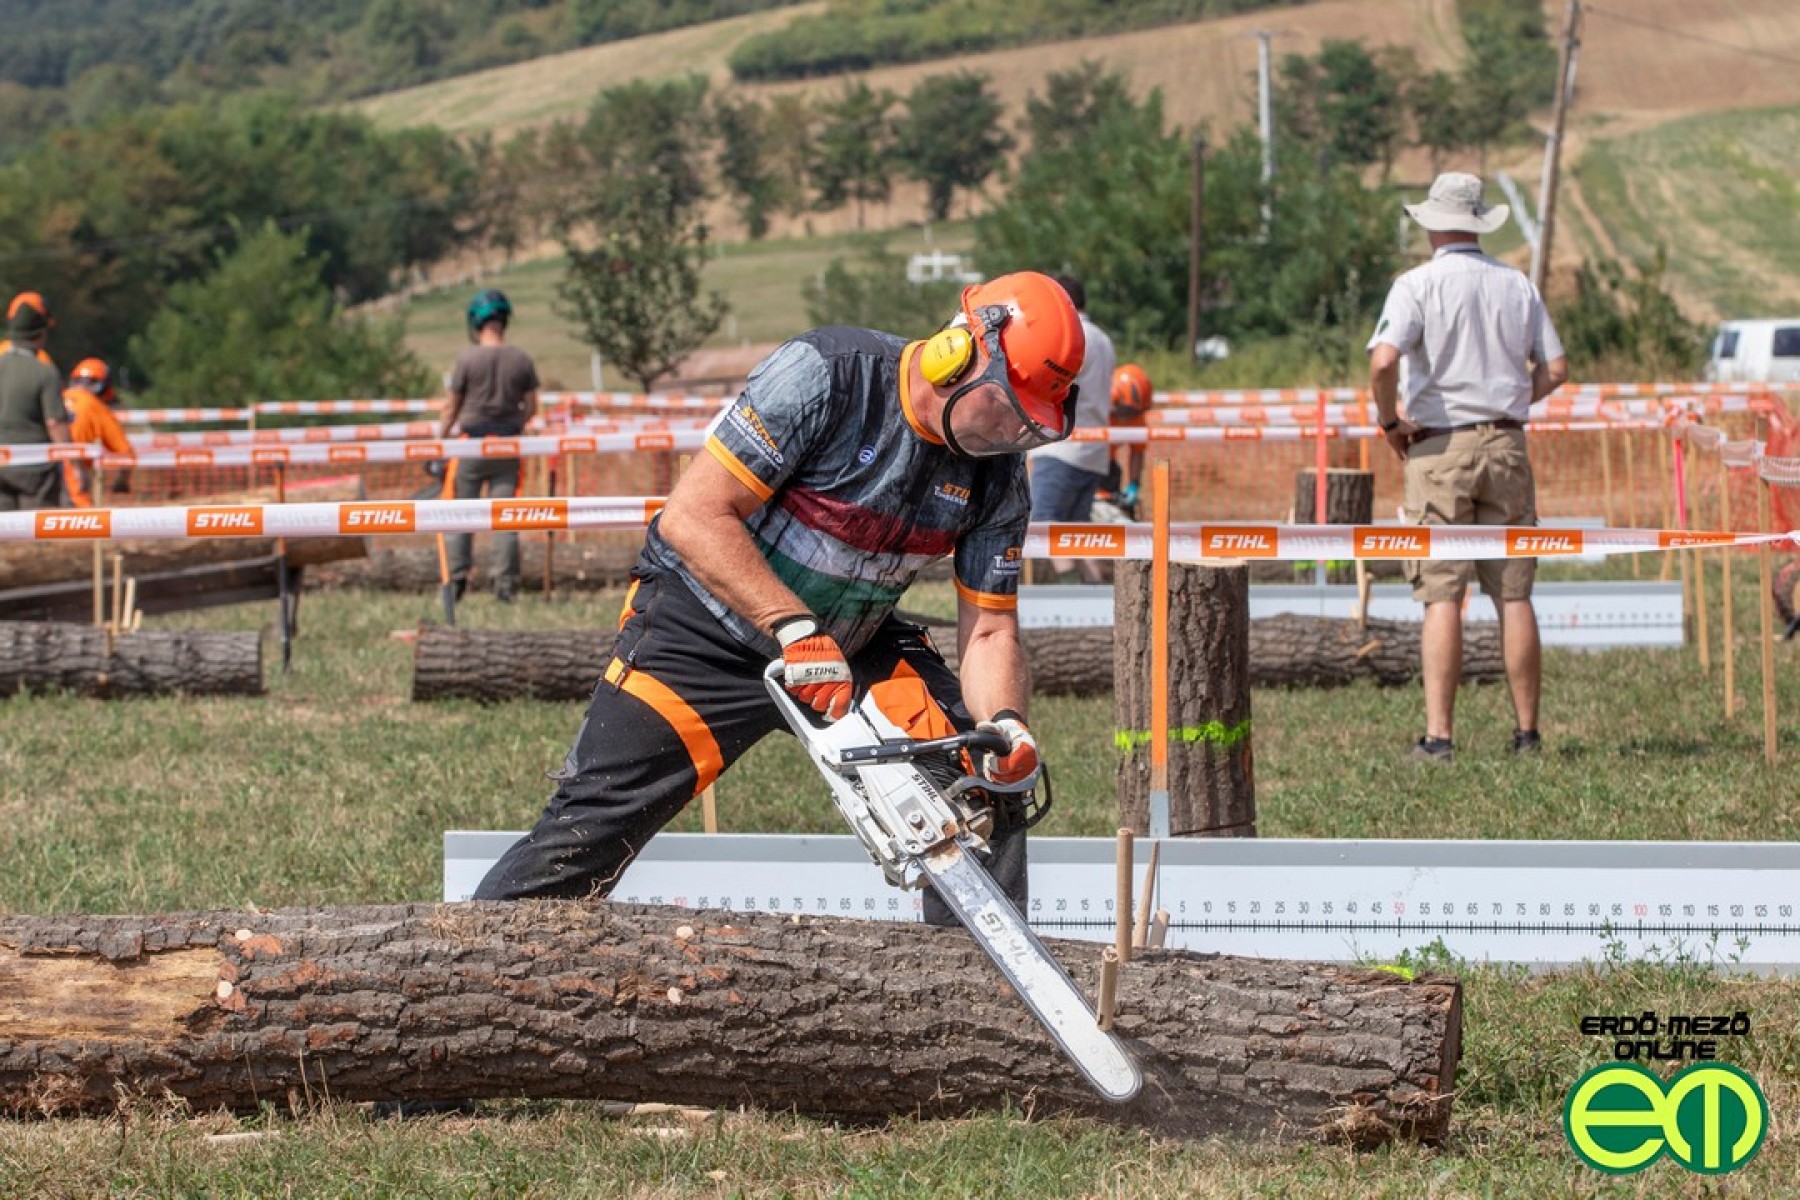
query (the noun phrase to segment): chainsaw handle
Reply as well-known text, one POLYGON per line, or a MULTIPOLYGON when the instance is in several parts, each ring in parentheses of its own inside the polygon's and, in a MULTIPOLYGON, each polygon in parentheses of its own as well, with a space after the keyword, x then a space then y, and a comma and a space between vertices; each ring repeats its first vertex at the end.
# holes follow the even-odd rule
POLYGON ((937 739, 923 740, 901 739, 860 747, 849 747, 840 751, 841 759, 847 766, 878 762, 909 760, 924 754, 967 749, 1004 754, 1010 749, 1010 741, 1004 734, 991 730, 976 729, 937 739))

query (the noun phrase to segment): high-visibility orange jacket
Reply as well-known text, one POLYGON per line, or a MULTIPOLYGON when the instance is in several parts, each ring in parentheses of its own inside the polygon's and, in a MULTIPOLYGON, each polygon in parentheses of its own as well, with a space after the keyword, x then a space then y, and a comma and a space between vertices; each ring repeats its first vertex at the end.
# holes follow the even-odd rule
MULTIPOLYGON (((109 405, 85 388, 73 387, 64 390, 63 399, 71 417, 71 442, 100 444, 109 452, 117 454, 131 454, 132 448, 121 424, 109 405)), ((65 482, 72 504, 77 507, 91 507, 95 503, 89 489, 93 473, 92 465, 85 462, 65 463, 65 482)))

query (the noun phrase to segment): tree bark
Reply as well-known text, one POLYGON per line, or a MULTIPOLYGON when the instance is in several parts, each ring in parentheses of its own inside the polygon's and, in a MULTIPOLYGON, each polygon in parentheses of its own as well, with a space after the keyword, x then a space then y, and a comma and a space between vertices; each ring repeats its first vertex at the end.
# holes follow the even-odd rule
MULTIPOLYGON (((525 698, 547 701, 584 701, 590 697, 612 643, 611 631, 511 631, 452 629, 426 624, 417 634, 412 699, 421 703, 466 698, 492 704, 525 698)), ((1415 623, 1374 620, 1365 631, 1354 621, 1288 615, 1250 621, 1249 666, 1251 686, 1336 686, 1367 678, 1385 684, 1404 684, 1419 678, 1419 625, 1415 623)), ((1026 629, 1021 633, 1037 694, 1100 696, 1114 691, 1114 634, 1111 626, 1026 629)), ((1497 628, 1483 624, 1465 624, 1465 683, 1504 678, 1497 628)), ((953 629, 933 629, 934 640, 953 669, 958 663, 953 629)))
MULTIPOLYGON (((1351 469, 1327 468, 1327 502, 1324 523, 1331 524, 1367 525, 1373 523, 1374 489, 1374 473, 1351 469)), ((1293 521, 1297 524, 1316 524, 1316 472, 1308 467, 1297 472, 1293 521)))
MULTIPOLYGON (((1285 614, 1252 622, 1250 649, 1253 683, 1258 686, 1341 686, 1363 678, 1390 685, 1410 683, 1420 677, 1421 623, 1370 619, 1365 629, 1352 619, 1334 619, 1285 614)), ((1498 623, 1464 623, 1464 655, 1462 679, 1466 682, 1491 681, 1505 678, 1498 623)))
MULTIPOLYGON (((1221 561, 1204 565, 1172 563, 1169 569, 1167 788, 1170 800, 1170 832, 1175 836, 1254 836, 1256 818, 1251 725, 1248 572, 1242 563, 1221 561)), ((1123 759, 1116 777, 1120 824, 1146 834, 1151 783, 1151 565, 1146 562, 1120 563, 1115 582, 1114 661, 1115 730, 1123 759)))
MULTIPOLYGON (((852 1119, 956 1115, 1010 1105, 1035 1113, 1088 1114, 1183 1138, 1226 1132, 1345 1140, 1360 1145, 1446 1136, 1460 1043, 1460 984, 1447 976, 1410 980, 1366 968, 1147 951, 1122 973, 1115 1027, 1145 1071, 1145 1089, 1126 1106, 1096 1099, 959 928, 576 902, 528 902, 98 917, 0 916, 0 1113, 37 1116, 110 1111, 138 1096, 178 1096, 196 1109, 251 1109, 262 1101, 502 1098, 580 1098, 751 1107, 852 1119)), ((1054 942, 1051 946, 1090 995, 1098 977, 1098 952, 1090 943, 1054 942)))
POLYGON ((27 622, 0 622, 0 695, 61 689, 98 698, 173 694, 257 696, 263 693, 260 634, 253 632, 145 631, 114 635, 93 626, 27 622))

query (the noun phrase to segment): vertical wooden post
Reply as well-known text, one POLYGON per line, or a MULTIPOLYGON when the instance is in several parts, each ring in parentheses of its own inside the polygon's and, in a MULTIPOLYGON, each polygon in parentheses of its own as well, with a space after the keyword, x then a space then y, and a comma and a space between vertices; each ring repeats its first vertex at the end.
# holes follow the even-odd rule
MULTIPOLYGON (((1624 431, 1623 439, 1624 443, 1627 497, 1627 512, 1630 528, 1640 528, 1638 486, 1635 462, 1635 431, 1624 431)), ((1634 554, 1628 555, 1633 579, 1639 576, 1641 555, 1634 554)))
MULTIPOLYGON (((1721 549, 1722 557, 1722 633, 1724 716, 1729 721, 1735 716, 1735 631, 1732 586, 1732 566, 1735 547, 1726 546, 1721 549)), ((1720 479, 1720 528, 1725 531, 1733 530, 1730 503, 1730 469, 1721 450, 1719 469, 1720 479)))
POLYGON ((1115 950, 1121 963, 1129 962, 1132 948, 1133 892, 1133 831, 1128 826, 1117 829, 1115 889, 1115 950))
POLYGON ((1602 429, 1600 433, 1603 494, 1603 517, 1609 529, 1615 525, 1614 490, 1612 472, 1612 445, 1610 429, 1602 429))
POLYGON ((1151 469, 1153 536, 1151 579, 1151 682, 1149 734, 1151 771, 1148 820, 1148 834, 1153 839, 1167 838, 1171 833, 1168 782, 1168 711, 1169 471, 1167 458, 1158 458, 1151 469))
MULTIPOLYGON (((1759 591, 1761 615, 1761 664, 1765 759, 1771 766, 1777 762, 1777 733, 1774 672, 1774 639, 1772 565, 1772 547, 1768 541, 1759 545, 1759 591)), ((1770 484, 1761 478, 1759 469, 1757 482, 1759 531, 1765 535, 1771 532, 1770 484)))

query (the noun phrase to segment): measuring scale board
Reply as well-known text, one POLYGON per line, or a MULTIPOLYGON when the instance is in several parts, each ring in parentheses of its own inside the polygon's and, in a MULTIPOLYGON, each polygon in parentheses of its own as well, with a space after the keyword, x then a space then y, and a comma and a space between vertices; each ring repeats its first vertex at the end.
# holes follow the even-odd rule
MULTIPOLYGON (((1543 645, 1597 649, 1634 646, 1677 647, 1684 645, 1683 599, 1680 582, 1636 581, 1536 583, 1532 597, 1543 645)), ((1113 623, 1114 589, 1104 585, 1063 585, 1020 588, 1019 621, 1023 628, 1110 627, 1113 623)), ((1344 619, 1354 616, 1357 594, 1354 585, 1254 585, 1249 588, 1249 616, 1256 620, 1286 614, 1344 619)), ((1368 616, 1375 619, 1419 622, 1423 611, 1406 586, 1378 585, 1372 589, 1368 616)), ((1499 617, 1491 601, 1472 587, 1465 614, 1471 623, 1495 623, 1499 617)))
MULTIPOLYGON (((1335 961, 1385 960, 1438 943, 1460 959, 1551 966, 1610 959, 1691 959, 1729 969, 1782 973, 1800 970, 1800 843, 1361 841, 1294 839, 1176 839, 1162 842, 1155 906, 1170 913, 1167 947, 1257 957, 1335 961)), ((911 921, 921 919, 919 894, 892 889, 850 835, 664 834, 651 841, 612 894, 618 901, 683 907, 911 921)), ((1030 842, 1030 922, 1040 935, 1110 942, 1115 933, 1116 844, 1110 839, 1033 837, 1030 842)), ((518 834, 451 831, 444 835, 444 899, 464 900, 518 834)), ((1133 886, 1141 888, 1149 847, 1138 840, 1133 886)))

